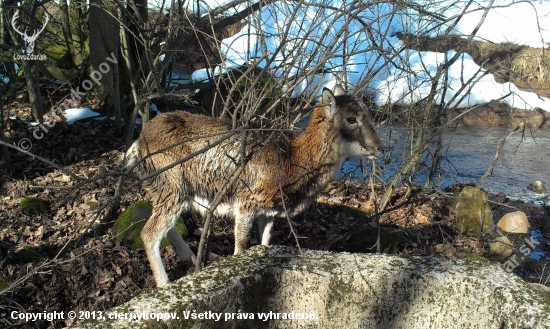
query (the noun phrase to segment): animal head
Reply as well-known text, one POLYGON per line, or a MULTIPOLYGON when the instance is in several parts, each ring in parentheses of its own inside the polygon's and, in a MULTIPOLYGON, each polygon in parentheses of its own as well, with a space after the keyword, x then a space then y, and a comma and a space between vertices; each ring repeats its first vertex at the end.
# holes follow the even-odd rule
POLYGON ((37 30, 31 35, 30 36, 26 34, 26 29, 25 31, 21 31, 17 28, 16 23, 16 21, 19 17, 19 11, 17 11, 14 15, 12 19, 12 26, 17 33, 21 35, 22 39, 24 40, 26 52, 28 54, 32 54, 34 50, 35 42, 40 34, 41 33, 42 33, 46 26, 49 20, 49 17, 46 13, 45 17, 45 21, 41 29, 37 30))
POLYGON ((322 94, 322 101, 325 105, 325 113, 327 118, 332 121, 335 129, 338 129, 342 138, 339 151, 341 156, 345 158, 358 157, 366 157, 370 159, 379 158, 382 154, 383 145, 375 130, 373 121, 369 109, 361 102, 346 92, 340 85, 337 85, 332 92, 329 88, 324 88, 322 94))

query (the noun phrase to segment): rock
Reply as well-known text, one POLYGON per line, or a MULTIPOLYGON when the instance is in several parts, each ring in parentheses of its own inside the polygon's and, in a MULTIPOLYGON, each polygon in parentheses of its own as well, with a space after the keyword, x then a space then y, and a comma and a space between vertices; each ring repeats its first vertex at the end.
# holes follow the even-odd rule
POLYGON ((550 299, 550 287, 537 283, 530 283, 528 284, 539 292, 544 296, 550 299))
POLYGON ((500 219, 497 225, 502 231, 510 233, 520 233, 525 234, 529 233, 530 224, 529 223, 527 217, 525 213, 521 211, 517 211, 515 212, 507 213, 500 219))
MULTIPOLYGON (((116 240, 132 250, 139 250, 144 248, 144 246, 140 236, 140 233, 144 226, 147 220, 152 215, 152 206, 146 202, 136 202, 129 207, 122 213, 118 217, 114 226, 114 232, 116 236, 116 240)), ((186 226, 181 217, 176 223, 176 228, 180 234, 184 237, 188 234, 186 226)), ((161 242, 161 249, 169 245, 168 241, 164 238, 161 242)))
POLYGON ((38 198, 34 197, 30 197, 26 198, 23 198, 20 203, 20 205, 24 214, 31 216, 33 216, 42 214, 46 214, 48 211, 48 206, 46 202, 38 198))
POLYGON ((491 210, 486 202, 487 194, 483 191, 475 187, 467 186, 459 193, 455 193, 448 201, 451 206, 455 209, 455 216, 459 229, 461 233, 478 234, 493 228, 494 226, 493 218, 491 210))
POLYGON ((503 260, 512 255, 514 251, 514 247, 510 240, 505 236, 500 236, 496 238, 489 244, 491 254, 497 256, 498 260, 503 260))
POLYGON ((544 184, 540 181, 533 181, 533 182, 529 184, 527 188, 532 191, 539 194, 545 193, 547 190, 544 184))
POLYGON ((433 328, 470 328, 475 329, 498 328, 550 328, 550 302, 516 275, 509 273, 498 263, 422 257, 408 257, 380 254, 356 254, 303 250, 303 254, 293 248, 278 246, 255 246, 236 256, 230 256, 198 273, 183 277, 168 286, 136 297, 127 303, 102 312, 101 320, 77 322, 75 328, 135 328, 139 327, 202 328, 398 328, 416 329, 433 328), (117 314, 168 314, 172 312, 176 315, 173 319, 130 321, 126 318, 109 316, 117 314))
POLYGON ((485 104, 473 111, 469 111, 466 109, 451 110, 449 114, 450 119, 455 118, 459 115, 461 115, 459 122, 460 126, 473 127, 507 127, 514 128, 523 123, 527 127, 539 129, 550 129, 550 112, 538 108, 534 109, 524 109, 512 108, 507 104, 496 101, 492 101, 485 104))

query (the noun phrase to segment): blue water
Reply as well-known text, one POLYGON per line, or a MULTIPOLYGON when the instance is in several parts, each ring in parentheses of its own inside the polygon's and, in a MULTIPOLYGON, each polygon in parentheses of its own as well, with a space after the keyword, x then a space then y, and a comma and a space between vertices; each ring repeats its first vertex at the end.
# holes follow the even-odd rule
MULTIPOLYGON (((545 183, 546 187, 550 189, 550 131, 538 130, 533 131, 517 132, 505 141, 491 176, 490 175, 482 186, 491 193, 504 193, 508 198, 538 205, 550 204, 545 195, 535 193, 526 188, 533 180, 539 180, 545 183)), ((514 129, 508 128, 481 128, 459 127, 454 131, 450 131, 444 134, 441 169, 437 171, 433 185, 443 188, 456 183, 476 183, 486 172, 492 161, 499 141, 507 136, 514 129)), ((395 175, 399 169, 407 152, 406 147, 409 143, 408 130, 400 127, 386 127, 379 130, 379 134, 389 151, 377 163, 377 168, 378 181, 389 182, 395 175)), ((537 229, 533 229, 530 233, 539 244, 529 256, 543 263, 550 262, 550 238, 537 229)), ((351 159, 344 164, 340 177, 364 180, 359 159, 351 159)), ((420 172, 415 177, 414 182, 419 185, 425 183, 429 170, 428 163, 420 166, 420 172)), ((364 170, 367 178, 370 171, 370 165, 364 170)))
MULTIPOLYGON (((500 152, 500 156, 492 173, 483 184, 484 188, 491 193, 503 193, 511 199, 541 205, 545 202, 550 205, 543 195, 532 192, 526 188, 532 181, 540 180, 550 189, 550 131, 540 130, 531 130, 524 133, 520 131, 509 137, 500 152)), ((433 184, 440 188, 444 188, 455 183, 475 183, 485 174, 493 159, 499 140, 506 137, 513 129, 509 128, 482 128, 460 127, 455 130, 446 132, 443 136, 443 145, 441 167, 436 173, 433 184)), ((384 127, 379 130, 379 134, 389 151, 377 162, 378 181, 389 182, 399 170, 407 152, 406 148, 409 142, 409 132, 406 128, 398 127, 384 127)), ((360 159, 351 159, 344 164, 340 176, 363 179, 360 167, 360 159)), ((414 179, 415 184, 423 185, 426 181, 429 171, 429 162, 419 165, 419 172, 414 179)), ((366 170, 367 178, 370 171, 370 165, 366 170)))
POLYGON ((533 238, 533 240, 539 243, 534 250, 530 253, 530 257, 537 260, 542 263, 550 263, 550 238, 542 233, 540 229, 534 229, 536 230, 531 230, 530 234, 533 238))

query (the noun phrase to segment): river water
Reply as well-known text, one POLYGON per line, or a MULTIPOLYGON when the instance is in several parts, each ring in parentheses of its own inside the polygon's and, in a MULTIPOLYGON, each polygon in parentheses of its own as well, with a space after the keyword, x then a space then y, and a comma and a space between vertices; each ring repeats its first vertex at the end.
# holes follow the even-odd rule
MULTIPOLYGON (((546 187, 550 189, 550 131, 540 130, 526 130, 525 133, 518 131, 508 138, 503 146, 491 176, 484 181, 483 188, 492 193, 504 193, 508 198, 538 205, 550 205, 545 195, 532 192, 527 187, 533 180, 539 180, 545 183, 546 187)), ((499 140, 507 137, 513 129, 509 128, 482 128, 460 127, 455 130, 446 132, 443 137, 443 146, 441 168, 436 174, 435 184, 442 188, 457 183, 476 183, 485 173, 493 160, 499 140)), ((409 141, 408 132, 405 128, 397 127, 388 127, 379 129, 379 134, 388 150, 383 158, 376 163, 380 167, 379 180, 389 182, 400 168, 406 152, 405 148, 409 141)), ((529 255, 541 263, 550 262, 550 238, 539 229, 532 229, 531 234, 540 245, 529 255)), ((343 177, 357 178, 363 180, 359 160, 351 159, 344 164, 342 171, 339 175, 343 177)), ((429 171, 427 167, 421 165, 419 174, 414 179, 415 184, 424 184, 429 171)), ((371 168, 366 168, 367 176, 371 168)))
MULTIPOLYGON (((542 205, 546 202, 543 195, 532 192, 526 188, 532 181, 539 180, 546 184, 550 189, 550 131, 544 130, 527 130, 523 132, 519 130, 506 140, 492 173, 484 182, 483 187, 491 193, 503 193, 511 199, 542 205)), ((510 128, 485 128, 459 127, 454 130, 444 133, 441 167, 436 173, 434 184, 444 188, 455 183, 476 183, 485 173, 493 160, 499 140, 505 138, 514 130, 510 128)), ((389 150, 377 164, 380 168, 380 180, 388 182, 394 177, 402 162, 406 153, 405 149, 409 142, 409 131, 405 128, 394 126, 379 129, 379 133, 385 145, 389 150)), ((358 159, 351 159, 345 163, 340 176, 362 177, 358 159)), ((413 181, 418 184, 424 184, 429 171, 427 167, 430 164, 420 165, 420 171, 413 181)))

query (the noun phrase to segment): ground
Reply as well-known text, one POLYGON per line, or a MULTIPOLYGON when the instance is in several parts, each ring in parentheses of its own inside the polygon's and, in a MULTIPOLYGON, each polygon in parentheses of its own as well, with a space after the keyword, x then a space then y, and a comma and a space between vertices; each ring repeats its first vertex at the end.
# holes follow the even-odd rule
MULTIPOLYGON (((135 186, 125 193, 118 207, 109 217, 104 210, 99 217, 98 212, 114 195, 118 177, 105 175, 98 179, 79 182, 66 173, 24 153, 10 149, 10 164, 1 161, 0 169, 12 172, 3 176, 1 190, 0 211, 0 272, 0 326, 16 328, 60 328, 73 322, 69 321, 47 321, 27 322, 10 319, 11 312, 76 311, 99 311, 121 304, 140 294, 154 289, 155 285, 144 250, 132 251, 117 243, 113 231, 115 216, 135 202, 147 200, 141 187, 135 186), (47 202, 47 211, 43 214, 21 210, 20 201, 26 197, 37 197, 47 202)), ((405 198, 406 187, 395 190, 387 212, 381 215, 382 233, 382 252, 410 255, 437 256, 451 258, 484 257, 492 259, 488 252, 488 243, 497 233, 491 232, 482 236, 459 235, 452 213, 447 207, 443 191, 415 191, 405 198)), ((338 180, 328 185, 310 210, 291 220, 301 248, 341 251, 375 252, 375 228, 372 217, 371 187, 357 182, 338 180)), ((18 120, 11 120, 8 134, 15 140, 29 137, 33 146, 30 152, 50 160, 62 169, 87 178, 120 170, 125 138, 113 135, 114 128, 112 122, 89 119, 70 126, 60 121, 38 140, 32 137, 33 128, 18 120)), ((504 196, 491 196, 491 207, 497 219, 507 212, 517 209, 527 212, 533 226, 550 235, 550 209, 507 200, 504 196)), ((214 224, 210 260, 215 261, 233 253, 234 240, 231 220, 217 219, 214 224)), ((179 261, 169 246, 162 255, 171 281, 194 271, 179 261)), ((296 241, 285 218, 275 224, 273 244, 296 246, 296 241)), ((201 218, 187 215, 186 220, 190 234, 187 238, 195 251, 201 232, 201 218)), ((545 278, 539 263, 516 269, 528 281, 539 282, 545 278)), ((382 197, 384 185, 375 185, 376 198, 382 197)), ((255 231, 251 243, 259 244, 255 231)))

